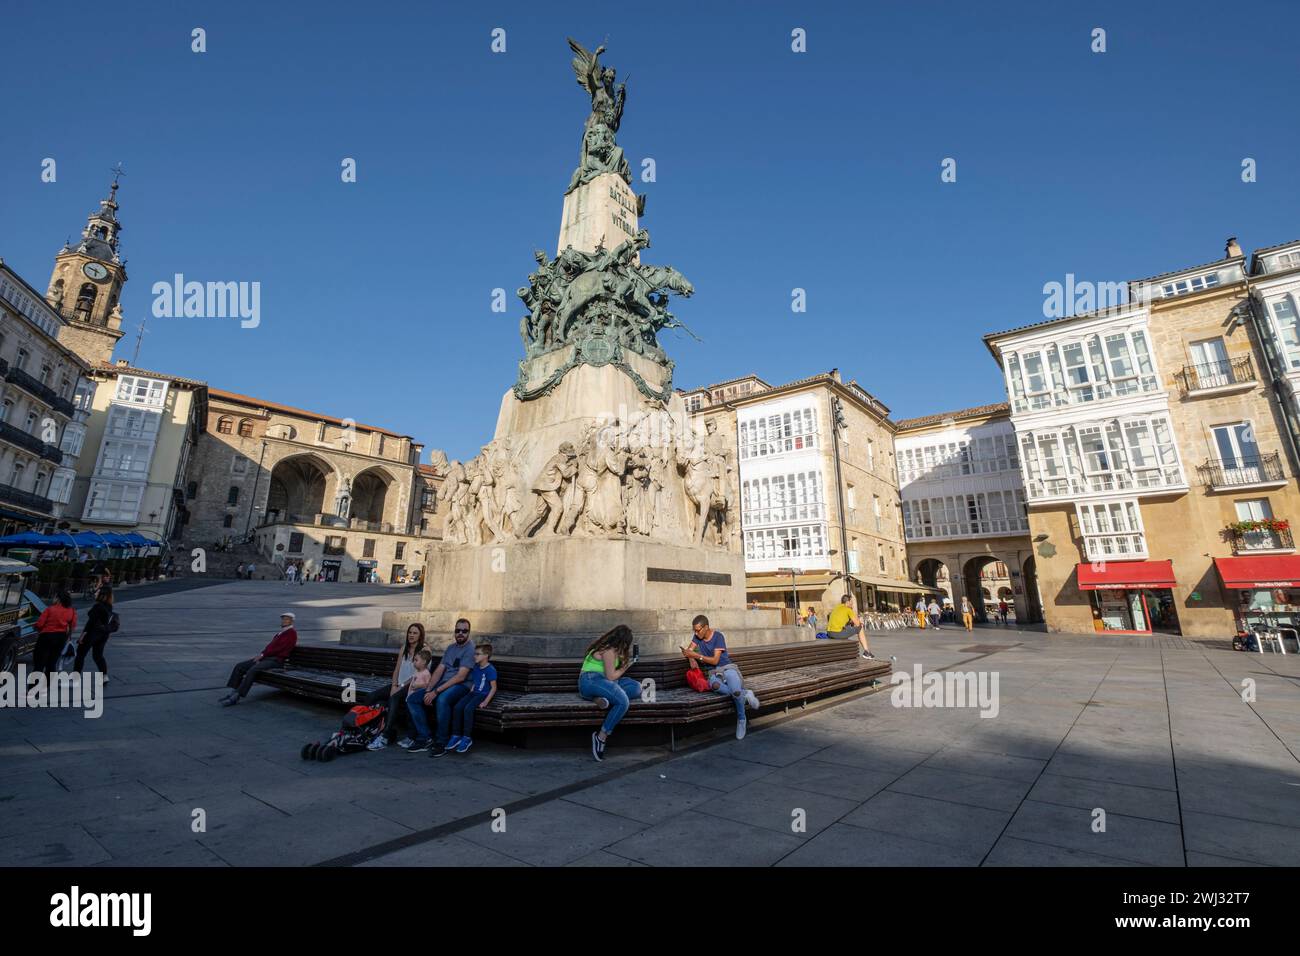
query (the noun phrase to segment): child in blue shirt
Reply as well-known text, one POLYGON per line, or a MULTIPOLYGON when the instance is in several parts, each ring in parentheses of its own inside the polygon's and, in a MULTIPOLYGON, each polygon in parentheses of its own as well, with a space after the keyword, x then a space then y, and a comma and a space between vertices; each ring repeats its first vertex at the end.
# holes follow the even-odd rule
POLYGON ((470 692, 454 705, 451 726, 451 736, 444 750, 448 752, 466 753, 472 745, 472 734, 475 715, 477 710, 488 705, 497 692, 497 671, 490 662, 493 649, 491 644, 483 643, 476 647, 474 655, 475 666, 464 681, 470 692))

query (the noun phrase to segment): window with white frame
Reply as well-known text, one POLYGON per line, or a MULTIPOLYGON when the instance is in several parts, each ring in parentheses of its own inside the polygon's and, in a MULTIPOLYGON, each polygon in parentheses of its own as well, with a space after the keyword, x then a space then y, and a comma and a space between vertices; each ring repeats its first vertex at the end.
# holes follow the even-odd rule
POLYGON ((1138 502, 1134 498, 1111 501, 1076 503, 1076 511, 1085 547, 1085 555, 1089 561, 1110 560, 1128 560, 1145 558, 1148 554, 1138 502))
POLYGON ((781 522, 801 521, 825 518, 822 478, 820 471, 812 471, 749 479, 742 482, 742 523, 747 526, 781 522))
POLYGON ((88 520, 119 521, 133 521, 137 518, 144 485, 139 483, 93 480, 88 495, 84 518, 88 520))
POLYGON ((120 406, 110 406, 105 431, 107 437, 149 440, 154 439, 158 432, 162 418, 161 412, 153 410, 120 406))
POLYGON ((1219 285, 1219 277, 1217 272, 1201 276, 1196 276, 1163 284, 1162 291, 1164 297, 1180 295, 1215 287, 1219 285))
POLYGON ((1273 262, 1275 271, 1280 271, 1295 268, 1300 268, 1300 251, 1291 251, 1293 252, 1282 253, 1275 256, 1273 262))
POLYGON ((96 471, 96 477, 142 479, 147 477, 153 447, 152 443, 109 439, 104 441, 99 465, 96 471))
POLYGON ((1007 384, 1014 411, 1023 412, 1097 401, 1119 396, 1159 391, 1160 387, 1146 333, 1140 327, 1086 335, 1080 338, 1065 338, 1041 347, 1003 353, 1007 384))
POLYGON ((160 406, 164 403, 167 383, 163 381, 134 376, 121 376, 118 381, 114 400, 152 406, 160 406))
POLYGON ((1288 294, 1272 301, 1271 308, 1278 337, 1283 347, 1290 368, 1300 368, 1300 332, 1297 328, 1297 309, 1294 297, 1288 294))
POLYGON ((818 434, 816 408, 809 406, 804 408, 768 415, 740 422, 739 427, 740 458, 746 459, 767 457, 817 447, 818 434))
POLYGON ((65 425, 59 449, 66 455, 76 457, 80 455, 83 448, 86 431, 84 427, 73 423, 65 425))
POLYGON ((74 473, 63 471, 56 471, 50 485, 48 496, 52 501, 61 504, 69 503, 74 473))
POLYGON ((873 495, 873 511, 875 526, 875 531, 882 531, 882 511, 879 496, 873 495))
POLYGON ((1023 491, 1016 490, 998 490, 907 500, 901 502, 905 538, 910 541, 932 538, 951 538, 990 534, 1028 531, 1023 491))
POLYGON ((825 533, 823 524, 749 530, 745 532, 746 559, 764 560, 806 557, 821 557, 826 555, 825 533))
POLYGON ((1168 416, 1161 414, 1153 416, 1106 420, 1049 430, 1026 431, 1021 438, 1024 476, 1028 497, 1034 499, 1146 488, 1181 487, 1185 481, 1168 416))

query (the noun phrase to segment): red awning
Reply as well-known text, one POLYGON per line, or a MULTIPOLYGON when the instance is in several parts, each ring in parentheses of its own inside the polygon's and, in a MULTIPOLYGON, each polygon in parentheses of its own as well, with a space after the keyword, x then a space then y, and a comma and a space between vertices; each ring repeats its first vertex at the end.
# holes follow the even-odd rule
POLYGON ((1295 588, 1300 587, 1300 555, 1259 555, 1244 557, 1215 558, 1214 562, 1225 587, 1231 589, 1252 589, 1295 588))
POLYGON ((1077 566, 1078 587, 1082 590, 1113 589, 1132 589, 1171 588, 1176 584, 1170 560, 1158 561, 1141 561, 1081 563, 1077 566))

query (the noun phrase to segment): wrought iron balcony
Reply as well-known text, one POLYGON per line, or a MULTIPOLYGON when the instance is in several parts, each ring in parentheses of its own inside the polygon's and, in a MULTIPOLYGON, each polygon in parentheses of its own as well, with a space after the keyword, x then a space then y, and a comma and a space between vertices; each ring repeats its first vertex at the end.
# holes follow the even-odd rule
POLYGON ((39 437, 32 435, 20 428, 0 420, 0 438, 33 453, 38 456, 42 456, 47 446, 39 437))
POLYGON ((50 498, 38 495, 31 492, 21 490, 10 485, 0 484, 0 503, 7 503, 49 515, 53 512, 54 504, 50 498))
POLYGON ((10 367, 4 373, 6 380, 42 400, 54 410, 70 418, 76 410, 72 402, 60 396, 56 390, 38 380, 21 369, 10 367))
POLYGON ((1288 525, 1284 527, 1263 527, 1256 530, 1242 530, 1236 527, 1227 527, 1226 532, 1235 553, 1241 553, 1294 550, 1294 541, 1292 532, 1288 525))
POLYGON ((1256 458, 1245 458, 1226 461, 1219 459, 1211 459, 1197 467, 1202 483, 1214 488, 1227 488, 1285 483, 1286 478, 1278 452, 1267 452, 1256 458))
POLYGON ((1256 382, 1257 378, 1250 355, 1244 355, 1236 358, 1197 365, 1186 366, 1176 374, 1183 397, 1199 393, 1236 386, 1248 387, 1256 382))

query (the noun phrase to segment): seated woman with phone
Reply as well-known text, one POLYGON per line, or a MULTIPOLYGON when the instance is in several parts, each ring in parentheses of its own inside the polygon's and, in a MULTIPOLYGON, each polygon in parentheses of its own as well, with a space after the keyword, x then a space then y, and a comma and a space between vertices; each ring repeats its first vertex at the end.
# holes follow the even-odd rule
POLYGON ((580 673, 578 689, 584 699, 596 701, 598 707, 609 711, 600 729, 591 735, 592 756, 598 761, 602 760, 608 737, 629 708, 631 701, 641 697, 641 686, 639 682, 623 675, 637 660, 637 650, 631 630, 625 625, 617 625, 599 637, 587 648, 580 673))
POLYGON ((696 616, 692 622, 694 638, 691 644, 682 648, 682 654, 688 661, 712 667, 708 673, 709 685, 715 692, 728 695, 733 698, 737 711, 736 739, 744 739, 747 725, 746 706, 758 709, 759 701, 752 691, 744 687, 742 675, 729 656, 724 635, 719 631, 712 629, 706 616, 701 614, 696 616))

